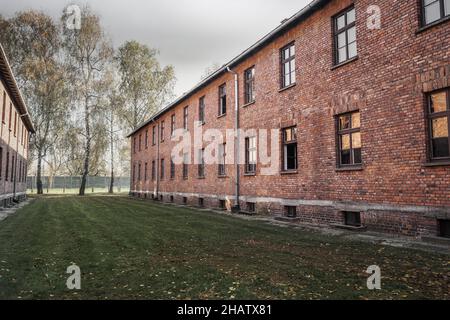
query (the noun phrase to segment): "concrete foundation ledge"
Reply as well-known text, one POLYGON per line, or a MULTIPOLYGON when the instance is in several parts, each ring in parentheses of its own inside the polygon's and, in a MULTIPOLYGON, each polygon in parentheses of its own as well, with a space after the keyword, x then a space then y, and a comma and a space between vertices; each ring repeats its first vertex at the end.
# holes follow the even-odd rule
POLYGON ((277 221, 287 222, 294 223, 298 223, 302 221, 302 219, 297 217, 292 217, 280 216, 276 216, 274 219, 277 221))
POLYGON ((342 229, 346 230, 355 231, 366 231, 367 229, 367 227, 365 226, 352 226, 341 224, 331 224, 330 226, 334 228, 342 229))
POLYGON ((422 241, 434 244, 436 244, 450 246, 450 238, 439 237, 433 236, 422 236, 422 241))

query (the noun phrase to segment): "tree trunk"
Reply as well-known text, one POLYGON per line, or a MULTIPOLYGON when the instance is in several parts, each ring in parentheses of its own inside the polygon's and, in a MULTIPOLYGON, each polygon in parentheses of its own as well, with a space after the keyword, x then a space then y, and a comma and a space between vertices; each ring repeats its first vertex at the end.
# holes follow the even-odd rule
POLYGON ((42 195, 43 193, 42 173, 42 156, 40 152, 38 153, 37 164, 37 171, 36 182, 37 194, 42 195))
POLYGON ((85 126, 86 142, 86 146, 84 164, 83 172, 82 176, 81 185, 79 191, 79 195, 84 197, 85 193, 87 177, 89 173, 89 169, 90 149, 91 144, 90 127, 90 117, 89 110, 88 99, 86 99, 85 104, 85 126))
POLYGON ((113 191, 114 185, 114 135, 114 128, 113 126, 114 122, 113 113, 111 112, 110 132, 110 149, 111 155, 110 153, 111 159, 110 157, 111 165, 111 175, 110 180, 109 193, 112 194, 114 193, 114 189, 113 191))

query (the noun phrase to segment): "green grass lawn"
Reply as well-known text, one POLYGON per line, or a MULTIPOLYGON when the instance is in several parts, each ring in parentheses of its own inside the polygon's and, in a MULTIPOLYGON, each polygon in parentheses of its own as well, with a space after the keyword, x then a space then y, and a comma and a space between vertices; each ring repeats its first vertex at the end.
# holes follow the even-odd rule
POLYGON ((346 240, 342 238, 270 225, 259 221, 249 221, 213 213, 134 200, 121 196, 88 196, 83 198, 75 196, 40 197, 0 224, 0 299, 27 299, 276 299, 410 299, 414 298, 437 299, 450 299, 450 267, 449 256, 346 240), (82 269, 81 291, 69 291, 66 287, 66 268, 74 262, 82 269), (382 291, 369 291, 366 286, 367 275, 365 271, 369 265, 380 265, 382 273, 382 291))

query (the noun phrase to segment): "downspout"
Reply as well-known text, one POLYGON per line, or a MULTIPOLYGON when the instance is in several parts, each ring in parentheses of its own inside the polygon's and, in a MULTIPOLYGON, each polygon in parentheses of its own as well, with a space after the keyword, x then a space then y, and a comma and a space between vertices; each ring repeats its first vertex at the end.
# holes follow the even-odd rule
POLYGON ((156 124, 157 136, 156 134, 157 142, 157 158, 155 166, 156 182, 156 191, 155 200, 158 200, 159 198, 159 192, 160 176, 160 172, 159 174, 160 168, 160 130, 159 123, 156 123, 154 119, 151 119, 155 126, 156 124))
POLYGON ((236 176, 235 181, 235 205, 232 211, 239 212, 240 210, 240 152, 240 130, 239 125, 240 127, 239 116, 239 81, 238 74, 230 69, 230 67, 226 67, 228 72, 234 74, 234 84, 235 106, 235 132, 236 130, 235 139, 235 172, 236 176))

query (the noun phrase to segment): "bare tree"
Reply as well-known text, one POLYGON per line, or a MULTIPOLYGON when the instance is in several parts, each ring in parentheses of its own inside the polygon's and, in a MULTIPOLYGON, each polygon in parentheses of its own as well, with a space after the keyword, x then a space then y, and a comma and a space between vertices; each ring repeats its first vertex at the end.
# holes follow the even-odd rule
MULTIPOLYGON (((92 130, 100 114, 98 111, 101 97, 97 94, 105 73, 105 69, 110 62, 113 54, 113 50, 109 40, 107 40, 102 28, 99 17, 91 11, 89 7, 83 7, 81 15, 81 28, 72 30, 65 28, 63 32, 64 36, 64 46, 67 56, 67 61, 70 68, 71 80, 72 86, 75 92, 75 102, 82 108, 83 128, 82 135, 84 138, 84 152, 83 169, 79 194, 84 196, 86 187, 87 177, 90 172, 90 167, 91 157, 96 157, 96 152, 92 149, 94 136, 97 131, 92 130)), ((63 14, 63 21, 67 18, 63 14)))

